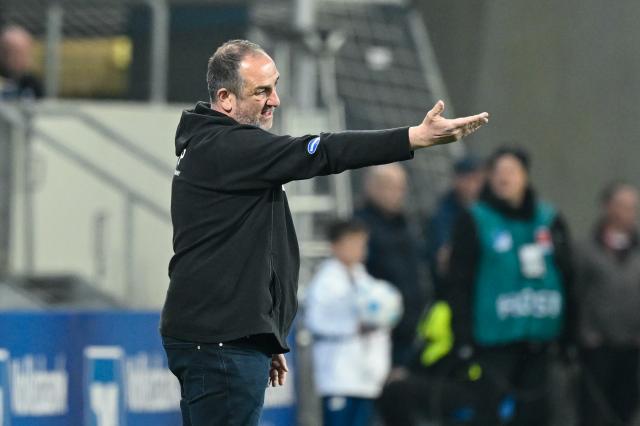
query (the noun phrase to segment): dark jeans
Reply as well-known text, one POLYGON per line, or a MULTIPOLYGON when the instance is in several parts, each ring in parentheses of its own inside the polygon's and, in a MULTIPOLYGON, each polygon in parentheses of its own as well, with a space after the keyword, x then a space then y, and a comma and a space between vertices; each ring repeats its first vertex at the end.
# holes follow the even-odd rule
POLYGON ((581 359, 583 371, 580 389, 580 409, 582 426, 629 425, 636 410, 638 398, 639 351, 637 347, 629 346, 604 346, 596 348, 581 350, 581 359))
POLYGON ((263 352, 251 348, 226 344, 208 344, 194 343, 163 337, 163 343, 167 356, 170 369, 180 382, 181 390, 181 409, 184 426, 253 426, 258 425, 264 400, 264 396, 268 381, 271 357, 263 352))

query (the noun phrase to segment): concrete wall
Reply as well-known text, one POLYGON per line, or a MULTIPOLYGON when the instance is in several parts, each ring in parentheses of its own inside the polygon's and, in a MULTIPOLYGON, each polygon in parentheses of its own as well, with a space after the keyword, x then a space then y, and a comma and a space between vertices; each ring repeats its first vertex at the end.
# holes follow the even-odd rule
POLYGON ((491 125, 468 140, 469 148, 484 155, 505 141, 516 141, 529 149, 533 158, 533 179, 541 194, 558 205, 567 216, 576 235, 584 236, 596 215, 596 197, 603 184, 613 179, 626 179, 640 184, 639 154, 640 117, 640 52, 637 43, 640 38, 640 2, 629 0, 606 2, 599 0, 533 1, 525 0, 478 0, 471 2, 449 2, 445 0, 433 0, 419 4, 432 37, 454 105, 459 114, 488 110, 492 115, 491 125))
POLYGON ((154 214, 138 202, 130 205, 131 229, 127 228, 127 193, 85 168, 36 133, 32 139, 33 226, 28 226, 23 165, 20 154, 15 157, 16 174, 11 241, 11 271, 18 274, 28 272, 26 237, 28 228, 33 234, 33 274, 76 274, 127 304, 136 307, 161 307, 168 285, 167 267, 172 251, 172 232, 169 215, 171 181, 175 162, 173 139, 181 108, 177 106, 151 108, 147 105, 76 102, 45 104, 45 109, 56 111, 79 109, 125 136, 139 149, 156 158, 166 165, 166 171, 152 169, 126 149, 113 144, 104 136, 74 117, 40 114, 34 119, 34 129, 53 137, 64 147, 123 183, 126 190, 137 192, 164 209, 165 216, 154 214), (130 279, 127 273, 127 264, 132 264, 130 279))

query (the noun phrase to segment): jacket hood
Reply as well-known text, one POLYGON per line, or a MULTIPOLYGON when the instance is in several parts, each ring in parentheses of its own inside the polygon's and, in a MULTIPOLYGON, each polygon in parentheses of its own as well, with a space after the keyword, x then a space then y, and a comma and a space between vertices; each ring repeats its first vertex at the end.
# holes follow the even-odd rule
POLYGON ((194 134, 198 133, 209 126, 222 125, 233 125, 238 123, 233 118, 212 109, 209 103, 205 102, 198 102, 194 107, 183 111, 179 124, 176 131, 175 142, 175 152, 176 156, 180 156, 191 140, 194 134))

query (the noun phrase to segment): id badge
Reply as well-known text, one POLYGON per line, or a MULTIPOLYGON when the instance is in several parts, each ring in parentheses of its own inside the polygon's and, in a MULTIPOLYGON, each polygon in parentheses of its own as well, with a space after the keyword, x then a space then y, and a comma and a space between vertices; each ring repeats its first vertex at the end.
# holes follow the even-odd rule
POLYGON ((540 278, 546 274, 546 267, 543 248, 537 244, 528 244, 521 247, 519 251, 520 268, 522 273, 525 278, 540 278))

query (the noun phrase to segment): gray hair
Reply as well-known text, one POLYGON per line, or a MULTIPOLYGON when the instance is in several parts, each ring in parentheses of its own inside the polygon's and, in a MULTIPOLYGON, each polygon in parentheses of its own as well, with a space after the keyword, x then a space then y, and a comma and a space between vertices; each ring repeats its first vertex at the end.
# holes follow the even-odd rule
POLYGON ((220 46, 210 58, 208 62, 207 73, 207 83, 209 95, 212 103, 216 103, 217 93, 219 89, 224 88, 235 95, 239 96, 241 92, 243 83, 242 78, 238 72, 240 63, 247 55, 266 52, 257 44, 246 40, 237 40, 229 41, 220 46))

